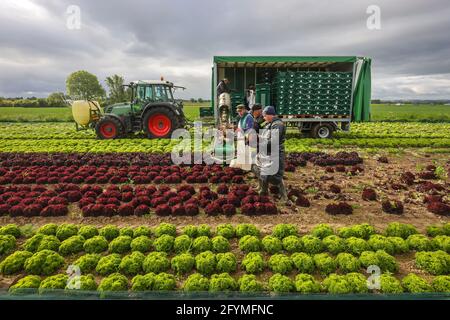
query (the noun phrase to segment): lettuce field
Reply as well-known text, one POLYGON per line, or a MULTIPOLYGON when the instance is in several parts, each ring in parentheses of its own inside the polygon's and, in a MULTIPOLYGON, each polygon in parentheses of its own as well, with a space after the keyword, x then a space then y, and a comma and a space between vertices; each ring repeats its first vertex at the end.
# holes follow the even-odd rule
POLYGON ((292 206, 280 201, 279 190, 272 186, 268 196, 260 196, 256 190, 257 182, 251 173, 217 164, 173 165, 169 153, 177 142, 165 139, 148 140, 142 134, 115 140, 98 140, 91 131, 76 132, 73 124, 65 122, 3 122, 0 127, 0 294, 11 295, 82 294, 104 297, 117 295, 131 297, 154 292, 161 294, 182 293, 288 295, 401 294, 444 294, 450 292, 450 123, 404 122, 352 123, 350 133, 339 132, 331 140, 306 139, 291 128, 287 133, 285 182, 292 206))
POLYGON ((207 291, 214 292, 227 292, 231 291, 312 294, 324 293, 337 294, 380 293, 384 294, 446 292, 450 291, 450 223, 440 226, 428 226, 426 234, 421 234, 410 224, 391 223, 383 230, 377 230, 368 224, 352 225, 335 230, 326 224, 315 225, 308 234, 300 234, 294 224, 276 224, 269 230, 262 230, 252 224, 219 224, 213 228, 207 224, 178 226, 168 223, 162 223, 152 228, 143 225, 134 227, 107 225, 100 228, 90 225, 60 224, 48 223, 36 229, 34 235, 25 234, 17 225, 7 224, 0 229, 0 253, 5 257, 0 264, 0 271, 3 276, 2 283, 9 285, 9 292, 16 295, 35 293, 44 294, 57 290, 70 294, 71 289, 68 275, 64 272, 70 264, 77 265, 84 274, 79 280, 79 290, 96 291, 102 296, 111 291, 128 291, 132 292, 181 290, 187 292, 207 291), (381 277, 372 287, 368 287, 364 269, 371 265, 379 265, 381 277))

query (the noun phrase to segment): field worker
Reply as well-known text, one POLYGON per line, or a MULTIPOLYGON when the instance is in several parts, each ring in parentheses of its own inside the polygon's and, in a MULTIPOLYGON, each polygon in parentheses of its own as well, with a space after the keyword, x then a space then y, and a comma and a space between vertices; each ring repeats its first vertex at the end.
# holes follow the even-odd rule
POLYGON ((245 104, 248 111, 252 110, 252 108, 255 103, 255 88, 253 84, 250 84, 247 89, 246 91, 245 100, 245 104))
POLYGON ((249 113, 246 108, 245 105, 241 104, 236 107, 236 108, 238 115, 237 131, 244 134, 248 132, 251 128, 252 130, 254 125, 254 120, 252 114, 249 113))
POLYGON ((285 147, 284 145, 286 133, 286 128, 281 119, 276 116, 275 108, 272 106, 268 106, 264 108, 262 113, 265 121, 265 125, 260 132, 260 141, 267 144, 267 148, 258 147, 258 157, 256 174, 259 180, 259 191, 260 195, 267 195, 269 183, 278 187, 282 201, 285 201, 287 205, 291 204, 287 196, 287 193, 283 178, 285 166, 285 147), (278 164, 278 169, 276 172, 272 172, 274 169, 274 164, 278 164), (271 136, 278 137, 278 141, 272 141, 271 136), (276 147, 278 150, 278 154, 274 151, 276 147), (275 155, 278 159, 274 159, 275 155), (270 166, 266 166, 269 162, 270 166))
POLYGON ((261 128, 264 126, 264 119, 262 115, 262 105, 260 104, 254 104, 252 107, 251 113, 253 117, 254 121, 253 127, 254 131, 254 134, 249 135, 249 138, 251 146, 255 149, 255 154, 257 150, 258 141, 257 143, 257 137, 261 128))
POLYGON ((252 115, 254 120, 254 124, 253 127, 257 134, 259 131, 264 125, 264 121, 265 122, 264 118, 262 115, 262 105, 260 104, 254 104, 252 107, 252 115))
POLYGON ((228 86, 230 82, 227 78, 224 78, 224 79, 220 81, 217 87, 217 95, 219 96, 223 93, 230 93, 231 91, 228 86))
MULTIPOLYGON (((236 108, 238 115, 237 125, 236 132, 237 136, 236 143, 236 151, 237 149, 236 159, 230 163, 230 167, 237 167, 247 171, 251 170, 252 162, 252 150, 248 144, 250 137, 255 137, 252 140, 256 141, 256 135, 253 129, 253 119, 252 115, 248 112, 244 104, 239 104, 236 108)), ((254 156, 256 156, 256 147, 255 149, 254 156)))

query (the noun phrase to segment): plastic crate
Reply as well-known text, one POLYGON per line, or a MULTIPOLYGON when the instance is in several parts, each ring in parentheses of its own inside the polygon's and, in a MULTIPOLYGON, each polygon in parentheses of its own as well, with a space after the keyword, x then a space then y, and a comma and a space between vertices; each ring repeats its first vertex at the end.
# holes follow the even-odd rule
POLYGON ((256 87, 255 95, 255 99, 256 103, 260 103, 263 107, 266 106, 271 105, 271 84, 256 84, 255 89, 256 87))
POLYGON ((347 114, 350 112, 352 72, 321 72, 305 71, 293 72, 289 71, 287 72, 277 72, 272 88, 273 94, 273 99, 279 111, 285 114, 313 114, 334 115, 347 114))

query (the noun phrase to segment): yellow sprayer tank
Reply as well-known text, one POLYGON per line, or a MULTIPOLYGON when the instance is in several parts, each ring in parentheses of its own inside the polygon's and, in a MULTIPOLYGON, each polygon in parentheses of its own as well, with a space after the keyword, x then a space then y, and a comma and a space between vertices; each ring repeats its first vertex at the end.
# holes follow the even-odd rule
POLYGON ((93 121, 98 120, 101 110, 99 103, 96 101, 77 100, 72 102, 72 112, 75 122, 81 126, 86 126, 93 121))

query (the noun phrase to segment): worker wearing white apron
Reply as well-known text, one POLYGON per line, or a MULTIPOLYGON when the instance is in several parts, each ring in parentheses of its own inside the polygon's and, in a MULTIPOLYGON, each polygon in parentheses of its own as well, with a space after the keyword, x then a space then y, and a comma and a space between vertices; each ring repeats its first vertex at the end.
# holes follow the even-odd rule
POLYGON ((249 130, 253 128, 254 124, 254 120, 252 114, 249 113, 246 109, 245 105, 241 104, 237 106, 237 112, 239 116, 237 131, 242 133, 244 134, 249 130))
POLYGON ((252 160, 253 158, 252 153, 254 153, 248 144, 249 140, 249 135, 255 134, 253 128, 254 124, 254 120, 252 115, 247 111, 245 105, 242 104, 237 106, 237 112, 239 116, 237 126, 236 132, 237 138, 237 156, 235 160, 229 165, 232 167, 238 167, 242 169, 247 171, 251 170, 252 160))
POLYGON ((253 85, 250 85, 246 91, 246 102, 247 110, 252 110, 253 105, 256 103, 255 89, 253 85))

